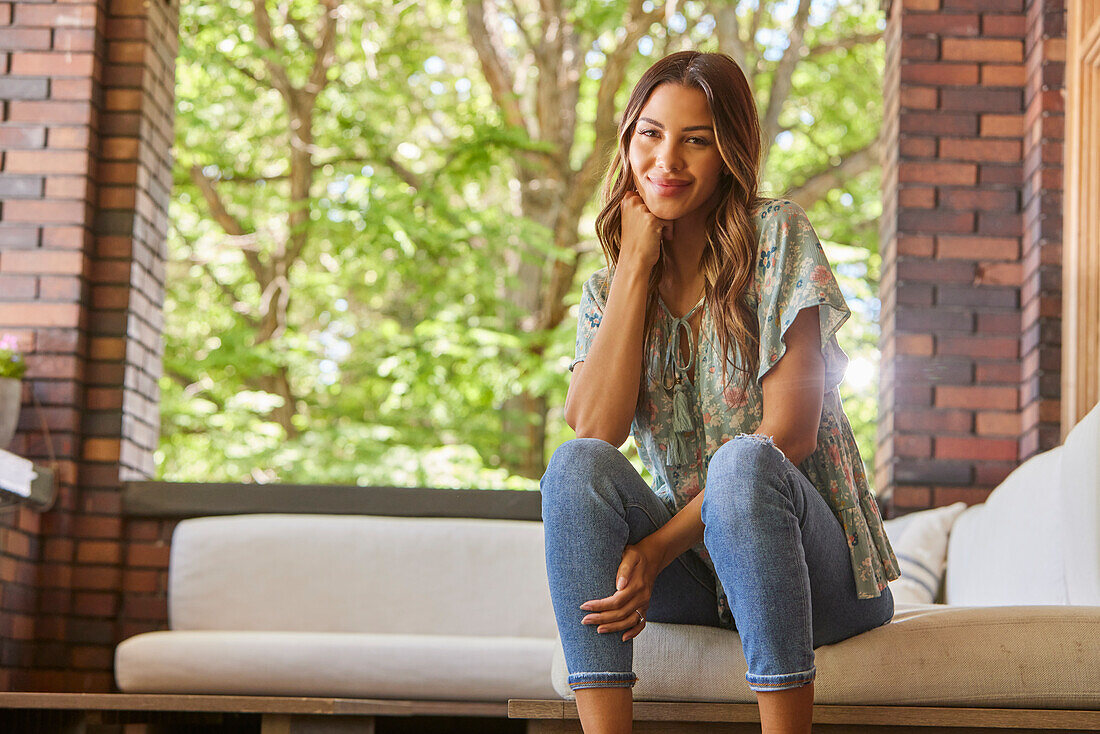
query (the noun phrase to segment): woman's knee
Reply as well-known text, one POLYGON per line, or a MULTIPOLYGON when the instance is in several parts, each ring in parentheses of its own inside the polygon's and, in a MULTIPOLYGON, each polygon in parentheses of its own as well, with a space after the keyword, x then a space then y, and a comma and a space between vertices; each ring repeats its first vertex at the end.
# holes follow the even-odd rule
POLYGON ((614 472, 619 463, 626 460, 618 449, 602 439, 590 438, 579 438, 565 441, 554 452, 540 483, 544 501, 550 496, 580 489, 591 484, 600 476, 614 472))
POLYGON ((564 442, 555 450, 548 465, 547 475, 553 470, 570 469, 588 470, 605 464, 621 454, 618 449, 606 441, 596 438, 576 438, 564 442))
POLYGON ((718 448, 712 458, 708 467, 708 474, 716 469, 729 469, 741 473, 771 465, 781 452, 770 437, 753 434, 742 433, 730 439, 718 448))
POLYGON ((756 502, 767 493, 776 491, 776 487, 784 483, 772 481, 774 475, 782 470, 779 451, 769 437, 742 434, 731 439, 718 448, 708 466, 707 484, 703 504, 705 513, 707 507, 722 506, 721 516, 727 518, 742 512, 751 513, 756 502))

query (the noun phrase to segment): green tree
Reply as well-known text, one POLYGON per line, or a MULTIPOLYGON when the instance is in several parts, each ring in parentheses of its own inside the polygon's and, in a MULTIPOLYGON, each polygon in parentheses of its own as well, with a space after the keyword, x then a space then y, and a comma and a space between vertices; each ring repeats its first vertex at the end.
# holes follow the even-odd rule
MULTIPOLYGON (((877 143, 882 63, 878 4, 830 5, 815 19, 807 2, 748 5, 617 1, 562 3, 482 0, 352 4, 312 0, 279 4, 235 0, 217 5, 183 2, 177 93, 177 132, 162 408, 161 475, 173 479, 531 487, 548 449, 571 434, 561 415, 575 324, 570 312, 581 278, 603 264, 592 228, 597 185, 615 138, 616 117, 631 83, 655 58, 684 47, 727 51, 741 63, 758 91, 768 150, 764 191, 786 192, 810 213, 857 313, 842 334, 842 346, 857 359, 874 353, 879 188, 877 143)), ((874 396, 870 384, 865 394, 845 393, 865 458, 874 452, 874 396)))
MULTIPOLYGON (((504 294, 521 315, 514 328, 532 335, 551 332, 563 323, 567 293, 574 287, 582 253, 596 249, 591 237, 582 238, 585 213, 590 213, 600 178, 616 145, 617 115, 629 90, 626 77, 634 78, 658 57, 686 48, 727 52, 737 60, 762 98, 760 112, 765 149, 765 190, 785 192, 815 215, 828 207, 831 192, 842 216, 825 217, 834 233, 873 240, 873 219, 851 218, 852 195, 842 196, 844 186, 870 172, 861 193, 877 192, 878 127, 867 122, 881 119, 880 85, 866 82, 881 79, 881 19, 876 6, 866 3, 843 7, 828 5, 829 15, 811 24, 811 1, 759 3, 755 10, 746 3, 654 3, 649 0, 569 4, 547 0, 526 6, 517 0, 465 0, 468 32, 502 120, 550 152, 548 159, 525 150, 516 152, 513 169, 520 187, 522 216, 545 227, 553 245, 548 253, 543 243, 521 242, 508 265, 516 286, 504 294), (771 156, 772 144, 785 134, 785 154, 771 156)), ((535 389, 526 388, 507 402, 509 434, 525 438, 508 465, 523 476, 538 477, 544 469, 547 399, 535 389)), ((873 242, 864 259, 864 276, 876 246, 873 242)), ((545 355, 541 341, 533 340, 534 356, 545 355)))

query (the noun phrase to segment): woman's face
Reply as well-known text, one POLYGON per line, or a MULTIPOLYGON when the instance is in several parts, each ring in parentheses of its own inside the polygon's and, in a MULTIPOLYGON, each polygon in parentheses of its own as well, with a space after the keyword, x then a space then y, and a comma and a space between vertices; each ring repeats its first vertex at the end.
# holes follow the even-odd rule
POLYGON ((674 83, 663 83, 654 89, 642 110, 628 145, 628 158, 636 188, 652 215, 664 220, 675 220, 694 212, 707 213, 718 202, 712 197, 716 192, 720 174, 725 167, 717 148, 712 116, 705 94, 699 88, 687 88, 674 83))

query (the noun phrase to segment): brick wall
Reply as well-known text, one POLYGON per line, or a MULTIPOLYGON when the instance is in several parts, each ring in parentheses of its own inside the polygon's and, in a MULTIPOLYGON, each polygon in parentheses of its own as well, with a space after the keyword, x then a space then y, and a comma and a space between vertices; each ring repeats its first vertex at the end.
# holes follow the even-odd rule
POLYGON ((87 366, 86 309, 91 274, 90 187, 94 161, 88 150, 96 144, 98 73, 94 46, 99 10, 95 5, 13 4, 4 4, 0 13, 0 67, 6 72, 0 79, 0 147, 0 196, 0 328, 17 335, 29 363, 19 430, 12 450, 40 461, 54 460, 61 491, 53 511, 43 515, 23 509, 4 517, 0 551, 0 677, 7 690, 63 684, 57 677, 36 675, 43 668, 63 669, 82 643, 65 644, 76 620, 66 618, 75 601, 73 557, 77 541, 70 534, 77 505, 76 485, 80 455, 80 426, 87 366), (38 429, 41 418, 50 434, 38 429))
POLYGON ((1066 9, 1064 0, 1029 3, 1026 14, 1025 57, 1023 176, 1020 205, 1023 213, 1021 303, 1021 402, 1020 451, 1023 458, 1060 444, 1060 425, 1062 248, 1064 101, 1064 82, 1066 39, 1066 9))
MULTIPOLYGON (((167 208, 170 185, 177 0, 102 0, 98 2, 0 2, 0 330, 16 333, 30 364, 15 451, 56 467, 61 491, 55 506, 43 514, 26 509, 0 516, 0 685, 9 690, 104 691, 113 689, 112 652, 120 639, 166 626, 166 571, 172 522, 121 517, 120 481, 151 475, 156 441, 167 208)), ((1056 443, 1060 273, 1062 5, 1042 0, 895 0, 888 9, 884 180, 882 326, 883 368, 878 485, 902 511, 963 499, 978 502, 1019 460, 1056 443)))
POLYGON ((113 687, 113 647, 133 629, 161 627, 166 614, 163 591, 168 548, 160 523, 125 522, 121 516, 120 480, 151 475, 156 442, 161 313, 170 180, 177 5, 160 0, 111 0, 107 2, 0 2, 0 247, 0 330, 16 334, 29 359, 23 409, 13 451, 56 467, 61 490, 54 506, 42 514, 25 508, 0 518, 0 685, 9 690, 106 691, 113 687))
POLYGON ((1062 2, 1013 0, 903 0, 889 4, 886 40, 887 153, 884 162, 884 215, 882 225, 882 368, 877 485, 897 512, 956 502, 977 503, 1023 459, 1058 443, 1061 138, 1062 2))

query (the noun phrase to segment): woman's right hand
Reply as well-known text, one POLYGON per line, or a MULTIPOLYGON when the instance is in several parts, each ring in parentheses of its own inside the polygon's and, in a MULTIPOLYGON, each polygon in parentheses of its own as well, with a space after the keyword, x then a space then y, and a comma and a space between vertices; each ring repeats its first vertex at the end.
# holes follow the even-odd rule
POLYGON ((648 610, 655 581, 663 566, 664 547, 657 538, 656 534, 651 534, 636 544, 625 546, 620 563, 616 571, 616 592, 610 596, 602 599, 588 601, 581 605, 582 610, 594 612, 582 618, 582 624, 595 624, 599 633, 612 632, 623 633, 621 641, 625 642, 639 635, 646 625, 644 616, 648 610))
POLYGON ((639 269, 647 274, 659 260, 663 238, 672 239, 674 222, 660 219, 651 213, 640 195, 635 191, 629 191, 624 194, 621 204, 621 232, 618 265, 639 269))

